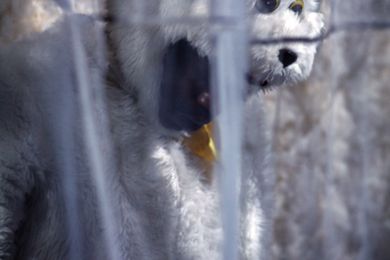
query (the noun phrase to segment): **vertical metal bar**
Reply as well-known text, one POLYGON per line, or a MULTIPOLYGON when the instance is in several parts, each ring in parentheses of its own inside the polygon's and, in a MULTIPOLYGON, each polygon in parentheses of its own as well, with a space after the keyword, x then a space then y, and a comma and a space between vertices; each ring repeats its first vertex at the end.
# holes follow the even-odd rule
MULTIPOLYGON (((325 176, 325 185, 324 194, 325 206, 322 213, 323 216, 322 221, 322 226, 324 237, 322 244, 323 256, 324 259, 337 259, 341 257, 342 253, 342 245, 341 247, 335 224, 335 214, 331 203, 335 192, 337 192, 337 186, 335 182, 335 171, 334 160, 337 151, 334 148, 336 132, 336 121, 335 117, 336 113, 336 105, 334 100, 336 97, 339 80, 338 74, 339 66, 337 66, 343 58, 343 49, 338 46, 343 46, 338 43, 344 39, 339 35, 333 38, 336 48, 334 48, 334 52, 336 59, 332 59, 332 66, 329 85, 330 85, 330 104, 327 128, 326 129, 326 143, 325 166, 324 172, 325 176)), ((331 12, 330 23, 333 24, 338 24, 340 18, 337 11, 338 9, 339 2, 335 0, 330 1, 331 12)))
POLYGON ((109 259, 116 260, 121 259, 121 255, 116 238, 119 230, 117 226, 115 215, 115 210, 110 202, 113 198, 113 194, 108 185, 109 181, 104 172, 108 165, 105 159, 100 148, 101 141, 98 132, 99 127, 96 121, 93 106, 89 72, 88 70, 86 53, 82 44, 82 37, 77 22, 71 16, 73 12, 74 0, 63 1, 62 6, 64 9, 67 21, 69 22, 70 38, 72 46, 74 66, 76 77, 76 82, 79 92, 79 101, 81 108, 81 114, 84 130, 84 138, 86 149, 88 152, 90 169, 93 181, 94 179, 99 205, 99 210, 102 218, 104 241, 109 259))
MULTIPOLYGON (((80 216, 79 210, 80 206, 77 199, 78 193, 77 187, 76 166, 74 151, 75 151, 75 144, 74 131, 68 129, 75 129, 75 109, 74 94, 71 89, 70 85, 66 83, 60 85, 57 89, 56 96, 62 97, 59 100, 47 99, 48 102, 53 102, 49 105, 56 109, 56 117, 50 118, 50 122, 53 126, 54 144, 56 148, 55 152, 56 156, 57 170, 59 171, 62 188, 62 194, 65 205, 66 223, 66 230, 69 242, 69 259, 79 260, 83 259, 82 255, 83 247, 83 237, 82 239, 80 216)), ((66 79, 70 81, 72 79, 66 79)))
MULTIPOLYGON (((77 190, 76 167, 74 155, 75 145, 75 139, 72 131, 67 130, 74 128, 75 120, 75 106, 74 97, 70 85, 71 79, 67 79, 70 81, 63 84, 58 91, 57 95, 62 97, 52 105, 58 108, 57 117, 53 118, 54 134, 55 141, 58 146, 56 153, 58 168, 60 173, 63 197, 65 205, 66 228, 69 244, 69 253, 68 257, 71 259, 80 260, 83 258, 82 247, 82 236, 80 224, 79 204, 77 198, 78 191, 77 190)), ((70 3, 66 0, 54 0, 63 10, 70 10, 70 3)), ((66 65, 71 67, 71 63, 66 65)))
MULTIPOLYGON (((358 260, 373 259, 370 237, 369 227, 369 213, 368 211, 370 206, 369 189, 369 177, 371 173, 370 159, 372 152, 372 138, 370 141, 370 133, 371 129, 369 116, 370 112, 368 108, 371 102, 368 97, 367 91, 365 87, 370 84, 370 75, 366 71, 362 76, 362 80, 363 84, 359 84, 357 88, 357 93, 359 93, 359 103, 366 106, 361 106, 361 110, 357 110, 359 120, 356 122, 358 130, 360 129, 357 139, 358 145, 360 146, 361 166, 361 175, 360 182, 358 186, 360 196, 358 206, 357 220, 358 226, 357 231, 360 237, 361 243, 361 248, 357 256, 358 260)), ((365 47, 365 49, 368 55, 366 61, 368 64, 372 64, 374 58, 370 54, 374 53, 375 48, 373 43, 373 39, 369 39, 365 47)))
POLYGON ((219 157, 220 163, 219 176, 221 196, 222 221, 224 233, 223 255, 223 259, 230 260, 238 259, 239 247, 240 241, 239 236, 240 202, 239 204, 241 175, 241 165, 242 121, 243 99, 243 91, 245 87, 245 81, 247 49, 246 25, 244 17, 245 9, 245 1, 239 0, 215 0, 212 4, 212 15, 222 19, 215 19, 229 21, 226 25, 222 24, 219 28, 215 35, 215 40, 214 81, 214 91, 217 95, 214 100, 217 100, 217 104, 219 113, 217 120, 220 144, 219 157))

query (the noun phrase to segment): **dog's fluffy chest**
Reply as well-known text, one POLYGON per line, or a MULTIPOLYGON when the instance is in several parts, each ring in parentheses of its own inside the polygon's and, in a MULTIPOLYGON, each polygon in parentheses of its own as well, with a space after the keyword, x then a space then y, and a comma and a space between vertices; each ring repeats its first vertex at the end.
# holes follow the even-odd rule
POLYGON ((155 191, 159 192, 158 198, 166 198, 167 204, 165 205, 159 202, 155 205, 155 209, 162 206, 161 210, 166 217, 169 218, 172 225, 168 232, 172 240, 174 258, 171 254, 170 258, 187 259, 216 259, 220 250, 221 232, 218 198, 215 185, 207 182, 204 177, 203 173, 204 169, 198 166, 197 162, 192 161, 191 155, 186 152, 180 142, 157 144, 152 156, 153 164, 157 171, 153 171, 161 181, 156 182, 156 187, 152 187, 152 192, 155 191))
POLYGON ((125 105, 129 100, 119 101, 114 99, 112 114, 114 140, 116 140, 116 151, 119 151, 119 170, 121 177, 121 184, 130 196, 125 195, 124 201, 130 205, 121 205, 124 209, 129 208, 134 209, 126 214, 132 215, 129 219, 136 220, 140 233, 135 235, 130 231, 129 236, 133 241, 135 237, 142 240, 138 244, 151 254, 146 258, 169 259, 216 259, 220 250, 221 236, 221 230, 216 187, 205 179, 204 170, 183 145, 182 140, 165 138, 156 135, 149 129, 145 129, 145 125, 135 111, 129 112, 135 105, 125 105))
MULTIPOLYGON (((117 144, 123 158, 120 170, 123 177, 122 185, 131 193, 126 199, 133 211, 127 213, 133 215, 131 219, 137 219, 140 235, 129 234, 129 238, 134 240, 135 237, 147 240, 138 244, 151 247, 142 251, 152 252, 152 257, 171 259, 219 259, 221 255, 222 230, 216 175, 211 181, 204 175, 205 169, 199 161, 183 144, 182 140, 164 138, 148 130, 135 112, 129 114, 129 109, 122 105, 123 113, 115 112, 117 118, 112 121, 117 123, 114 128, 114 140, 121 140, 117 144), (122 139, 123 135, 129 139, 122 139)), ((242 239, 241 248, 242 259, 257 259, 259 252, 259 246, 260 232, 263 219, 260 202, 258 182, 262 166, 262 160, 255 160, 259 165, 252 165, 253 158, 256 154, 246 153, 245 160, 249 160, 243 172, 245 179, 242 184, 242 188, 247 194, 242 197, 241 214, 242 239)))
MULTIPOLYGON (((115 179, 108 186, 114 196, 110 198, 110 210, 115 209, 114 218, 118 225, 118 230, 115 234, 115 242, 124 259, 220 259, 222 235, 221 221, 216 180, 210 181, 204 177, 204 170, 179 140, 167 139, 145 129, 145 125, 138 113, 135 105, 126 96, 120 95, 109 99, 109 112, 112 125, 112 137, 115 154, 115 167, 107 169, 104 173, 108 179, 115 179)), ((20 259, 65 259, 69 258, 69 244, 66 239, 68 234, 67 225, 71 222, 67 220, 66 207, 62 202, 62 194, 55 171, 46 174, 47 183, 41 183, 39 187, 42 196, 37 199, 37 207, 32 210, 33 216, 29 215, 26 233, 20 248, 20 259)), ((260 184, 263 162, 257 159, 263 152, 259 151, 245 152, 242 185, 241 190, 246 192, 241 201, 241 241, 240 245, 241 259, 258 259, 261 228, 263 217, 260 200, 260 184)), ((101 219, 100 205, 92 176, 81 162, 77 175, 77 194, 79 205, 78 214, 84 259, 108 259, 105 253, 104 226, 101 219)), ((258 141, 257 136, 252 138, 258 141)))

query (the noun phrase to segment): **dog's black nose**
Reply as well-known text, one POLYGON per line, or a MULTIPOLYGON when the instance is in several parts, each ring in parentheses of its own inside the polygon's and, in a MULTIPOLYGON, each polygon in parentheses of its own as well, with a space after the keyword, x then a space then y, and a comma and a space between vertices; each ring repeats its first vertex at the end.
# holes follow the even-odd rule
POLYGON ((297 59, 297 57, 298 57, 296 53, 289 49, 281 49, 280 51, 279 49, 279 53, 278 57, 280 61, 283 65, 284 69, 285 68, 289 66, 294 63, 297 59))

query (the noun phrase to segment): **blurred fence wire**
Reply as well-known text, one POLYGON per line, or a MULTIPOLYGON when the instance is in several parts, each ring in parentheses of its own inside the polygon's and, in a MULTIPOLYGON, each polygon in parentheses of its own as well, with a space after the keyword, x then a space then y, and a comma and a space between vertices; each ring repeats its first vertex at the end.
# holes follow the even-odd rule
MULTIPOLYGON (((285 43, 315 43, 320 42, 328 38, 335 33, 343 32, 373 30, 377 31, 390 29, 390 20, 378 20, 366 21, 362 20, 360 21, 348 21, 337 23, 331 23, 320 35, 313 37, 282 37, 274 38, 270 37, 264 38, 254 38, 250 39, 250 45, 265 45, 285 43)), ((223 28, 230 28, 243 23, 241 23, 233 18, 213 16, 207 18, 199 17, 187 17, 157 18, 137 20, 133 19, 129 19, 125 21, 116 18, 110 15, 102 15, 100 16, 96 16, 95 18, 104 22, 112 23, 137 24, 146 26, 150 25, 161 24, 167 25, 174 24, 181 24, 193 26, 199 26, 199 24, 206 22, 211 26, 216 26, 218 29, 223 28)))

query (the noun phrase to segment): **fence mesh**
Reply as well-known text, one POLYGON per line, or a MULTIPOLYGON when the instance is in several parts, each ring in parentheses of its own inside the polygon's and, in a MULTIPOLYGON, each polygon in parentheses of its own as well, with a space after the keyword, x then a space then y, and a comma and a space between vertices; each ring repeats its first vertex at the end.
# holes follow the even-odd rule
MULTIPOLYGON (((306 43, 321 42, 312 77, 300 86, 278 89, 265 94, 265 103, 272 143, 272 175, 274 179, 274 210, 272 239, 269 259, 344 259, 390 259, 390 221, 390 121, 388 117, 390 110, 390 86, 390 21, 387 17, 390 11, 389 0, 369 0, 344 3, 323 1, 321 7, 327 18, 327 28, 322 34, 315 37, 283 38, 250 38, 250 43, 254 45, 302 42, 306 43)), ((63 10, 55 3, 49 0, 22 1, 14 0, 13 5, 24 9, 0 8, 0 39, 5 42, 11 42, 46 29, 63 14, 63 10)), ((217 31, 224 27, 235 26, 237 21, 216 16, 161 19, 157 17, 135 16, 127 21, 114 21, 124 23, 137 23, 146 26, 157 23, 197 25, 206 22, 217 31)), ((89 14, 98 20, 113 22, 115 18, 106 16, 95 1, 79 0, 74 7, 76 11, 89 14)), ((139 0, 137 10, 143 10, 144 0, 139 0)))

